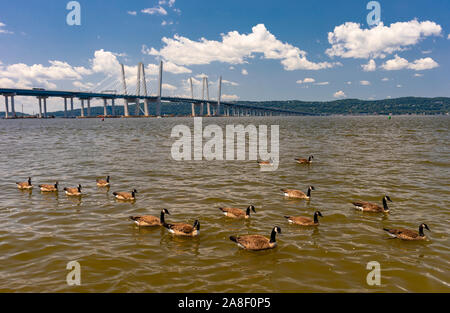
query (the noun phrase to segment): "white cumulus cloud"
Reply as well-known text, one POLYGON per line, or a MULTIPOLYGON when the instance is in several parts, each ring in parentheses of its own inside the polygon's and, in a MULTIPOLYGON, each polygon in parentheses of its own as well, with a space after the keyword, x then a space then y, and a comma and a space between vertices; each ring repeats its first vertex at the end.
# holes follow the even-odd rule
POLYGON ((367 86, 371 84, 370 82, 366 80, 362 80, 361 82, 360 80, 360 84, 364 86, 367 86))
POLYGON ((315 79, 313 78, 306 78, 302 80, 298 80, 296 83, 298 84, 307 83, 314 83, 315 81, 315 79))
POLYGON ((167 15, 167 12, 163 7, 159 6, 160 7, 146 8, 140 11, 142 12, 142 13, 151 15, 158 14, 163 15, 167 15))
POLYGON ((242 72, 241 70, 242 75, 248 75, 248 71, 246 69, 242 69, 242 72))
POLYGON ((239 100, 239 96, 232 94, 234 95, 227 94, 223 94, 221 97, 222 100, 227 101, 235 101, 239 100))
POLYGON ((0 23, 0 34, 13 34, 13 32, 9 31, 6 29, 5 28, 6 26, 7 25, 1 22, 0 23))
POLYGON ((418 71, 431 69, 435 68, 439 66, 437 62, 436 62, 430 57, 418 59, 412 62, 409 61, 396 55, 395 55, 394 59, 387 60, 381 67, 386 70, 390 71, 393 70, 410 69, 418 71))
POLYGON ((373 71, 377 70, 376 69, 376 62, 372 59, 366 64, 361 65, 364 71, 368 72, 373 71))
POLYGON ((430 21, 420 22, 416 20, 412 20, 407 22, 400 22, 394 23, 389 26, 385 26, 382 22, 375 27, 367 29, 362 29, 360 24, 352 22, 347 22, 341 25, 335 27, 333 32, 328 32, 328 40, 332 47, 325 51, 330 56, 337 56, 345 58, 382 58, 397 51, 401 51, 408 47, 416 44, 421 40, 429 36, 436 36, 440 35, 442 31, 442 27, 434 22, 430 21))
POLYGON ((262 54, 262 58, 280 60, 285 70, 317 70, 332 67, 339 64, 326 62, 315 63, 308 60, 306 56, 306 52, 298 48, 287 43, 283 43, 267 30, 264 24, 258 24, 252 28, 252 32, 248 34, 241 34, 237 31, 231 31, 226 34, 222 34, 222 41, 210 40, 203 38, 197 41, 175 34, 173 38, 162 37, 162 41, 164 45, 159 51, 154 48, 148 49, 144 52, 147 54, 160 56, 176 64, 185 65, 202 65, 209 64, 215 61, 232 64, 241 64, 246 63, 248 59, 254 58, 256 54, 262 54))
POLYGON ((333 96, 336 98, 344 98, 346 97, 345 93, 341 90, 339 91, 336 92, 336 94, 335 92, 333 96))

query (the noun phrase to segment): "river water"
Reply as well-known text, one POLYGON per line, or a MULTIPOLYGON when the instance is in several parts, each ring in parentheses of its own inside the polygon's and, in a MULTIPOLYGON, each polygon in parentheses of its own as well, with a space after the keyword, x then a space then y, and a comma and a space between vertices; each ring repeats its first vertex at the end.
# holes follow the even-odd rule
POLYGON ((280 163, 277 171, 261 172, 256 161, 175 161, 171 156, 171 147, 175 139, 170 137, 173 126, 184 124, 192 128, 193 120, 189 118, 146 119, 24 120, 0 120, 0 291, 45 292, 450 292, 450 243, 448 230, 450 215, 450 122, 449 116, 395 116, 390 120, 385 116, 271 117, 203 118, 203 125, 216 124, 222 127, 229 124, 280 125, 280 163), (139 229, 127 217, 131 215, 147 214, 158 215, 162 207, 172 212, 166 221, 191 223, 197 218, 201 222, 200 237, 182 239, 174 237, 163 228, 139 229), (269 235, 274 225, 281 226, 282 234, 277 237, 278 247, 270 251, 251 252, 240 249, 228 239, 230 235, 247 234, 269 235), (409 242, 389 238, 383 227, 404 227, 416 230, 422 222, 430 227, 427 241, 409 242), (351 200, 363 200, 380 203, 385 193, 392 199, 390 215, 361 213, 352 209, 351 200), (288 224, 283 215, 311 216, 318 209, 324 216, 319 227, 306 229, 288 224), (252 203, 257 211, 248 221, 230 220, 222 215, 217 207, 229 206, 245 208, 252 203), (284 199, 279 188, 305 189, 310 185, 315 186, 311 201, 284 199), (81 286, 69 286, 65 279, 70 271, 66 267, 70 260, 79 262, 81 270, 81 286), (129 191, 138 189, 137 201, 133 203, 116 202, 112 191, 129 191), (381 285, 369 285, 367 263, 379 262, 381 285), (60 194, 40 194, 37 184, 60 182, 60 194), (66 186, 73 187, 81 183, 84 196, 70 200, 61 190, 66 186), (26 180, 31 175, 36 188, 31 193, 18 191, 14 182, 26 180), (96 188, 95 178, 111 175, 111 189, 96 188), (294 158, 306 156, 314 154, 314 163, 309 166, 296 165, 294 158))

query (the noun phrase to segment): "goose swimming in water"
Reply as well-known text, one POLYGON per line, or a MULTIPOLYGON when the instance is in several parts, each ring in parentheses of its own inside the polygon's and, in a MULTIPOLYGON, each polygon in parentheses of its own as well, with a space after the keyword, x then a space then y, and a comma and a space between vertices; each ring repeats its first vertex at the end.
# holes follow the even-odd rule
POLYGON ((404 240, 412 241, 419 240, 423 240, 427 239, 427 238, 424 233, 424 228, 430 231, 429 227, 424 223, 422 223, 419 227, 419 231, 417 232, 412 230, 406 229, 390 229, 384 228, 383 230, 387 231, 392 237, 404 240))
POLYGON ((251 206, 247 207, 246 211, 236 208, 219 208, 219 210, 221 210, 225 216, 232 218, 239 219, 247 219, 250 217, 250 213, 252 210, 255 214, 256 212, 255 208, 253 205, 249 205, 251 206))
POLYGON ((300 199, 305 199, 309 200, 311 197, 311 191, 316 189, 313 187, 315 186, 309 186, 306 194, 303 192, 299 190, 291 189, 281 189, 285 197, 295 198, 300 199))
POLYGON ((56 183, 54 185, 48 184, 43 184, 39 185, 40 190, 43 192, 57 192, 58 190, 58 182, 54 182, 56 183))
POLYGON ((196 219, 193 225, 191 225, 184 223, 168 224, 164 224, 164 228, 165 226, 169 231, 171 233, 178 236, 193 237, 198 236, 200 233, 200 222, 196 219))
POLYGON ((131 193, 125 192, 113 192, 113 194, 117 200, 129 201, 133 201, 137 198, 135 198, 137 191, 135 188, 131 193))
POLYGON ((110 176, 108 176, 107 175, 106 180, 102 179, 97 179, 96 182, 97 186, 100 187, 109 187, 110 185, 110 176))
POLYGON ((16 182, 16 184, 18 188, 18 189, 23 190, 29 190, 33 188, 32 182, 31 181, 31 177, 28 177, 28 180, 25 182, 16 182))
POLYGON ((314 215, 313 219, 306 217, 301 217, 285 216, 289 223, 298 225, 303 226, 318 226, 319 224, 318 216, 323 217, 323 216, 320 211, 316 211, 314 215))
POLYGON ((272 166, 273 164, 273 159, 271 159, 267 161, 257 161, 257 163, 261 166, 272 166))
POLYGON ((64 188, 65 194, 68 196, 79 196, 81 195, 81 191, 82 187, 80 183, 77 188, 64 188))
POLYGON ((137 226, 142 227, 146 227, 163 226, 165 223, 165 214, 171 215, 167 209, 163 209, 160 214, 160 217, 158 218, 154 216, 147 215, 143 216, 130 216, 129 218, 134 221, 137 226))
POLYGON ((310 164, 314 161, 312 161, 314 157, 315 156, 311 155, 307 158, 309 159, 299 158, 297 158, 294 160, 298 162, 296 163, 303 164, 310 164))
POLYGON ((275 248, 277 246, 276 237, 277 233, 281 234, 281 227, 275 226, 271 233, 270 239, 264 236, 260 235, 250 235, 234 236, 230 236, 230 240, 236 243, 241 248, 248 250, 257 251, 271 249, 275 248))
POLYGON ((385 195, 382 200, 383 206, 383 207, 373 203, 362 201, 358 201, 352 202, 356 209, 364 212, 379 213, 389 213, 390 211, 387 204, 387 201, 392 202, 392 201, 389 196, 385 195))

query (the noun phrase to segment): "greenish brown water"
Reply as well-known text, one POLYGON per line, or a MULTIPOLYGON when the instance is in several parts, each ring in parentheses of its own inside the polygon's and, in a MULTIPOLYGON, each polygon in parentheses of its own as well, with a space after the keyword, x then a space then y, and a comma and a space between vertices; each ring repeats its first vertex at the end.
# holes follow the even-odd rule
POLYGON ((203 120, 203 124, 255 124, 280 125, 280 166, 276 172, 261 172, 255 161, 172 161, 170 153, 172 127, 178 124, 192 125, 192 118, 157 119, 71 120, 0 120, 0 291, 41 292, 351 292, 450 292, 450 256, 448 230, 450 211, 450 118, 443 116, 395 116, 391 121, 384 116, 356 117, 212 118, 203 120), (165 229, 138 229, 127 219, 129 215, 150 214, 157 215, 163 206, 171 212, 168 221, 192 221, 198 217, 202 225, 200 237, 188 239, 173 238, 165 229), (268 235, 275 224, 283 229, 276 249, 262 252, 249 252, 240 249, 227 238, 231 235, 253 233, 268 235), (83 184, 85 195, 80 199, 70 199, 60 192, 58 196, 41 194, 37 187, 31 193, 18 191, 14 183, 31 175, 35 185, 59 180, 61 187, 83 184), (389 239, 382 227, 404 227, 416 229, 424 221, 431 229, 426 242, 407 242, 389 239), (353 210, 350 202, 357 199, 380 202, 385 192, 392 198, 391 214, 387 216, 365 214, 353 210), (311 216, 318 208, 324 216, 318 229, 303 229, 287 224, 284 215, 311 216), (246 207, 254 203, 257 211, 249 221, 226 220, 217 208, 223 206, 246 207), (317 187, 310 202, 285 199, 278 189, 290 187, 305 190, 309 184, 317 187), (66 284, 66 265, 73 259, 81 264, 81 287, 71 287, 66 284), (366 264, 375 260, 381 264, 381 286, 370 287, 366 282, 366 264), (118 203, 113 198, 112 191, 130 191, 133 187, 139 190, 136 203, 118 203), (110 174, 112 186, 109 192, 96 188, 95 178, 110 174), (297 165, 293 158, 313 154, 315 163, 310 166, 297 165))

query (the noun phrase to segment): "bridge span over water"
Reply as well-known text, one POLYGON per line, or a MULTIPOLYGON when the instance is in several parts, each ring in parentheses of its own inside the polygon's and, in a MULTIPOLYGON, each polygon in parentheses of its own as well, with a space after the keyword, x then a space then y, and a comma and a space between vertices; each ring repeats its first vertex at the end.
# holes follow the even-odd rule
POLYGON ((155 105, 156 116, 161 116, 161 106, 166 103, 180 103, 191 104, 192 110, 191 116, 260 116, 277 115, 281 116, 302 115, 313 115, 315 114, 295 111, 241 104, 230 102, 222 102, 221 97, 222 77, 219 78, 218 95, 217 100, 210 100, 209 95, 208 82, 206 77, 203 78, 203 82, 202 99, 195 99, 193 93, 192 77, 190 80, 191 94, 191 98, 173 97, 168 97, 162 96, 162 82, 163 62, 160 63, 158 91, 156 96, 148 96, 145 80, 144 64, 139 63, 138 70, 138 82, 136 94, 131 94, 127 93, 126 83, 123 64, 121 65, 122 75, 123 93, 70 91, 54 90, 47 90, 40 88, 27 89, 9 88, 0 88, 0 95, 3 95, 5 100, 5 118, 17 118, 15 107, 15 97, 19 96, 36 97, 39 110, 38 118, 47 118, 49 115, 47 111, 47 98, 60 98, 64 100, 64 117, 74 117, 74 100, 80 101, 81 104, 80 117, 91 117, 91 99, 103 99, 103 116, 116 116, 116 100, 122 100, 124 109, 124 117, 138 116, 149 117, 149 105, 155 105), (136 104, 134 114, 130 114, 129 106, 130 102, 136 104), (141 80, 144 84, 141 93, 141 80), (143 109, 140 107, 143 100, 143 109), (207 96, 205 97, 205 87, 207 96), (70 108, 67 107, 70 102, 70 108), (206 113, 204 109, 206 106, 206 113))

